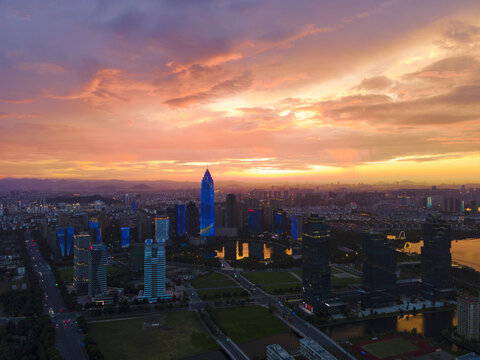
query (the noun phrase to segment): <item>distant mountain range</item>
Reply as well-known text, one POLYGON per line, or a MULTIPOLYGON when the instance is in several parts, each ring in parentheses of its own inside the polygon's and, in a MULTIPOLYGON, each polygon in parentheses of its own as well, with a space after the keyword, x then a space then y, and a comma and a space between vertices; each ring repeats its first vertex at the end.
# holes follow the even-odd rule
MULTIPOLYGON (((200 189, 200 180, 197 182, 188 182, 164 180, 147 181, 101 180, 59 179, 15 178, 4 178, 0 180, 0 192, 4 192, 16 190, 25 191, 42 191, 54 193, 109 194, 117 192, 130 192, 134 193, 143 192, 150 192, 166 190, 195 189, 200 189)), ((281 181, 281 179, 277 179, 270 182, 265 180, 261 182, 255 182, 251 180, 243 182, 237 181, 215 181, 215 188, 232 192, 255 188, 269 190, 274 186, 277 188, 307 188, 314 189, 318 188, 320 191, 344 188, 354 188, 357 190, 373 190, 425 188, 431 187, 431 184, 408 181, 401 181, 393 183, 380 182, 373 184, 364 184, 316 183, 312 181, 296 182, 281 181)), ((439 188, 459 188, 460 184, 437 184, 439 188)), ((464 184, 468 188, 479 188, 480 184, 464 184)))

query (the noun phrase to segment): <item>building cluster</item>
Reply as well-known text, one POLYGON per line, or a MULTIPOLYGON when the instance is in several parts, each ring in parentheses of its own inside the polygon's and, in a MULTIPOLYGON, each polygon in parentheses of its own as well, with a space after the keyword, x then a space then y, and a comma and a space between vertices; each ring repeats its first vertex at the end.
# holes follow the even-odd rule
MULTIPOLYGON (((309 360, 333 360, 338 359, 330 353, 326 349, 311 338, 303 338, 299 340, 300 344, 300 353, 303 358, 309 360)), ((278 344, 271 344, 266 347, 267 353, 267 360, 294 360, 294 356, 293 356, 287 351, 278 344)))

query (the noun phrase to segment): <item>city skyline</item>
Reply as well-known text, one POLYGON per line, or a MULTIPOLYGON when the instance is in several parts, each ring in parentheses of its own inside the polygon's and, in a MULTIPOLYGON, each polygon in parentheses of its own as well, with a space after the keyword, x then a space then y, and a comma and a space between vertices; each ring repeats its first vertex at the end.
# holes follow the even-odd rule
POLYGON ((208 164, 217 181, 264 181, 268 180, 367 183, 400 181, 474 183, 480 174, 479 164, 480 22, 477 16, 480 4, 474 1, 431 1, 420 4, 393 0, 380 2, 306 2, 302 4, 267 2, 141 2, 132 7, 128 2, 65 4, 46 2, 39 4, 0 4, 0 101, 1 177, 198 181, 208 164))

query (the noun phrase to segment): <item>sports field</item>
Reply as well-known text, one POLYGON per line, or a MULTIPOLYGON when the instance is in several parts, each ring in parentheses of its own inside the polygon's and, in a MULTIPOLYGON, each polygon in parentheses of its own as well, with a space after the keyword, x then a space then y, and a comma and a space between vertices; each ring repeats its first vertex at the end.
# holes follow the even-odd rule
POLYGON ((366 341, 352 345, 351 350, 362 358, 370 360, 392 360, 396 359, 423 355, 435 351, 435 348, 420 338, 408 335, 393 335, 378 339, 366 341))

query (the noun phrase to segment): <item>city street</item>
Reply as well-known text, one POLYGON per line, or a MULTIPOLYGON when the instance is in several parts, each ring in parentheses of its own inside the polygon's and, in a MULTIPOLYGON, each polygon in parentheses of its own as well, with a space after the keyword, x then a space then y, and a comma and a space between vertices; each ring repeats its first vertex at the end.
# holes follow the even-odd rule
POLYGON ((40 253, 38 245, 32 238, 31 232, 26 231, 24 235, 27 251, 31 259, 32 266, 38 277, 40 282, 40 286, 43 292, 43 305, 44 313, 49 315, 56 329, 56 346, 64 360, 84 360, 88 359, 86 352, 82 344, 83 340, 83 335, 79 330, 75 322, 76 318, 75 314, 71 313, 66 309, 54 276, 47 262, 40 253))

